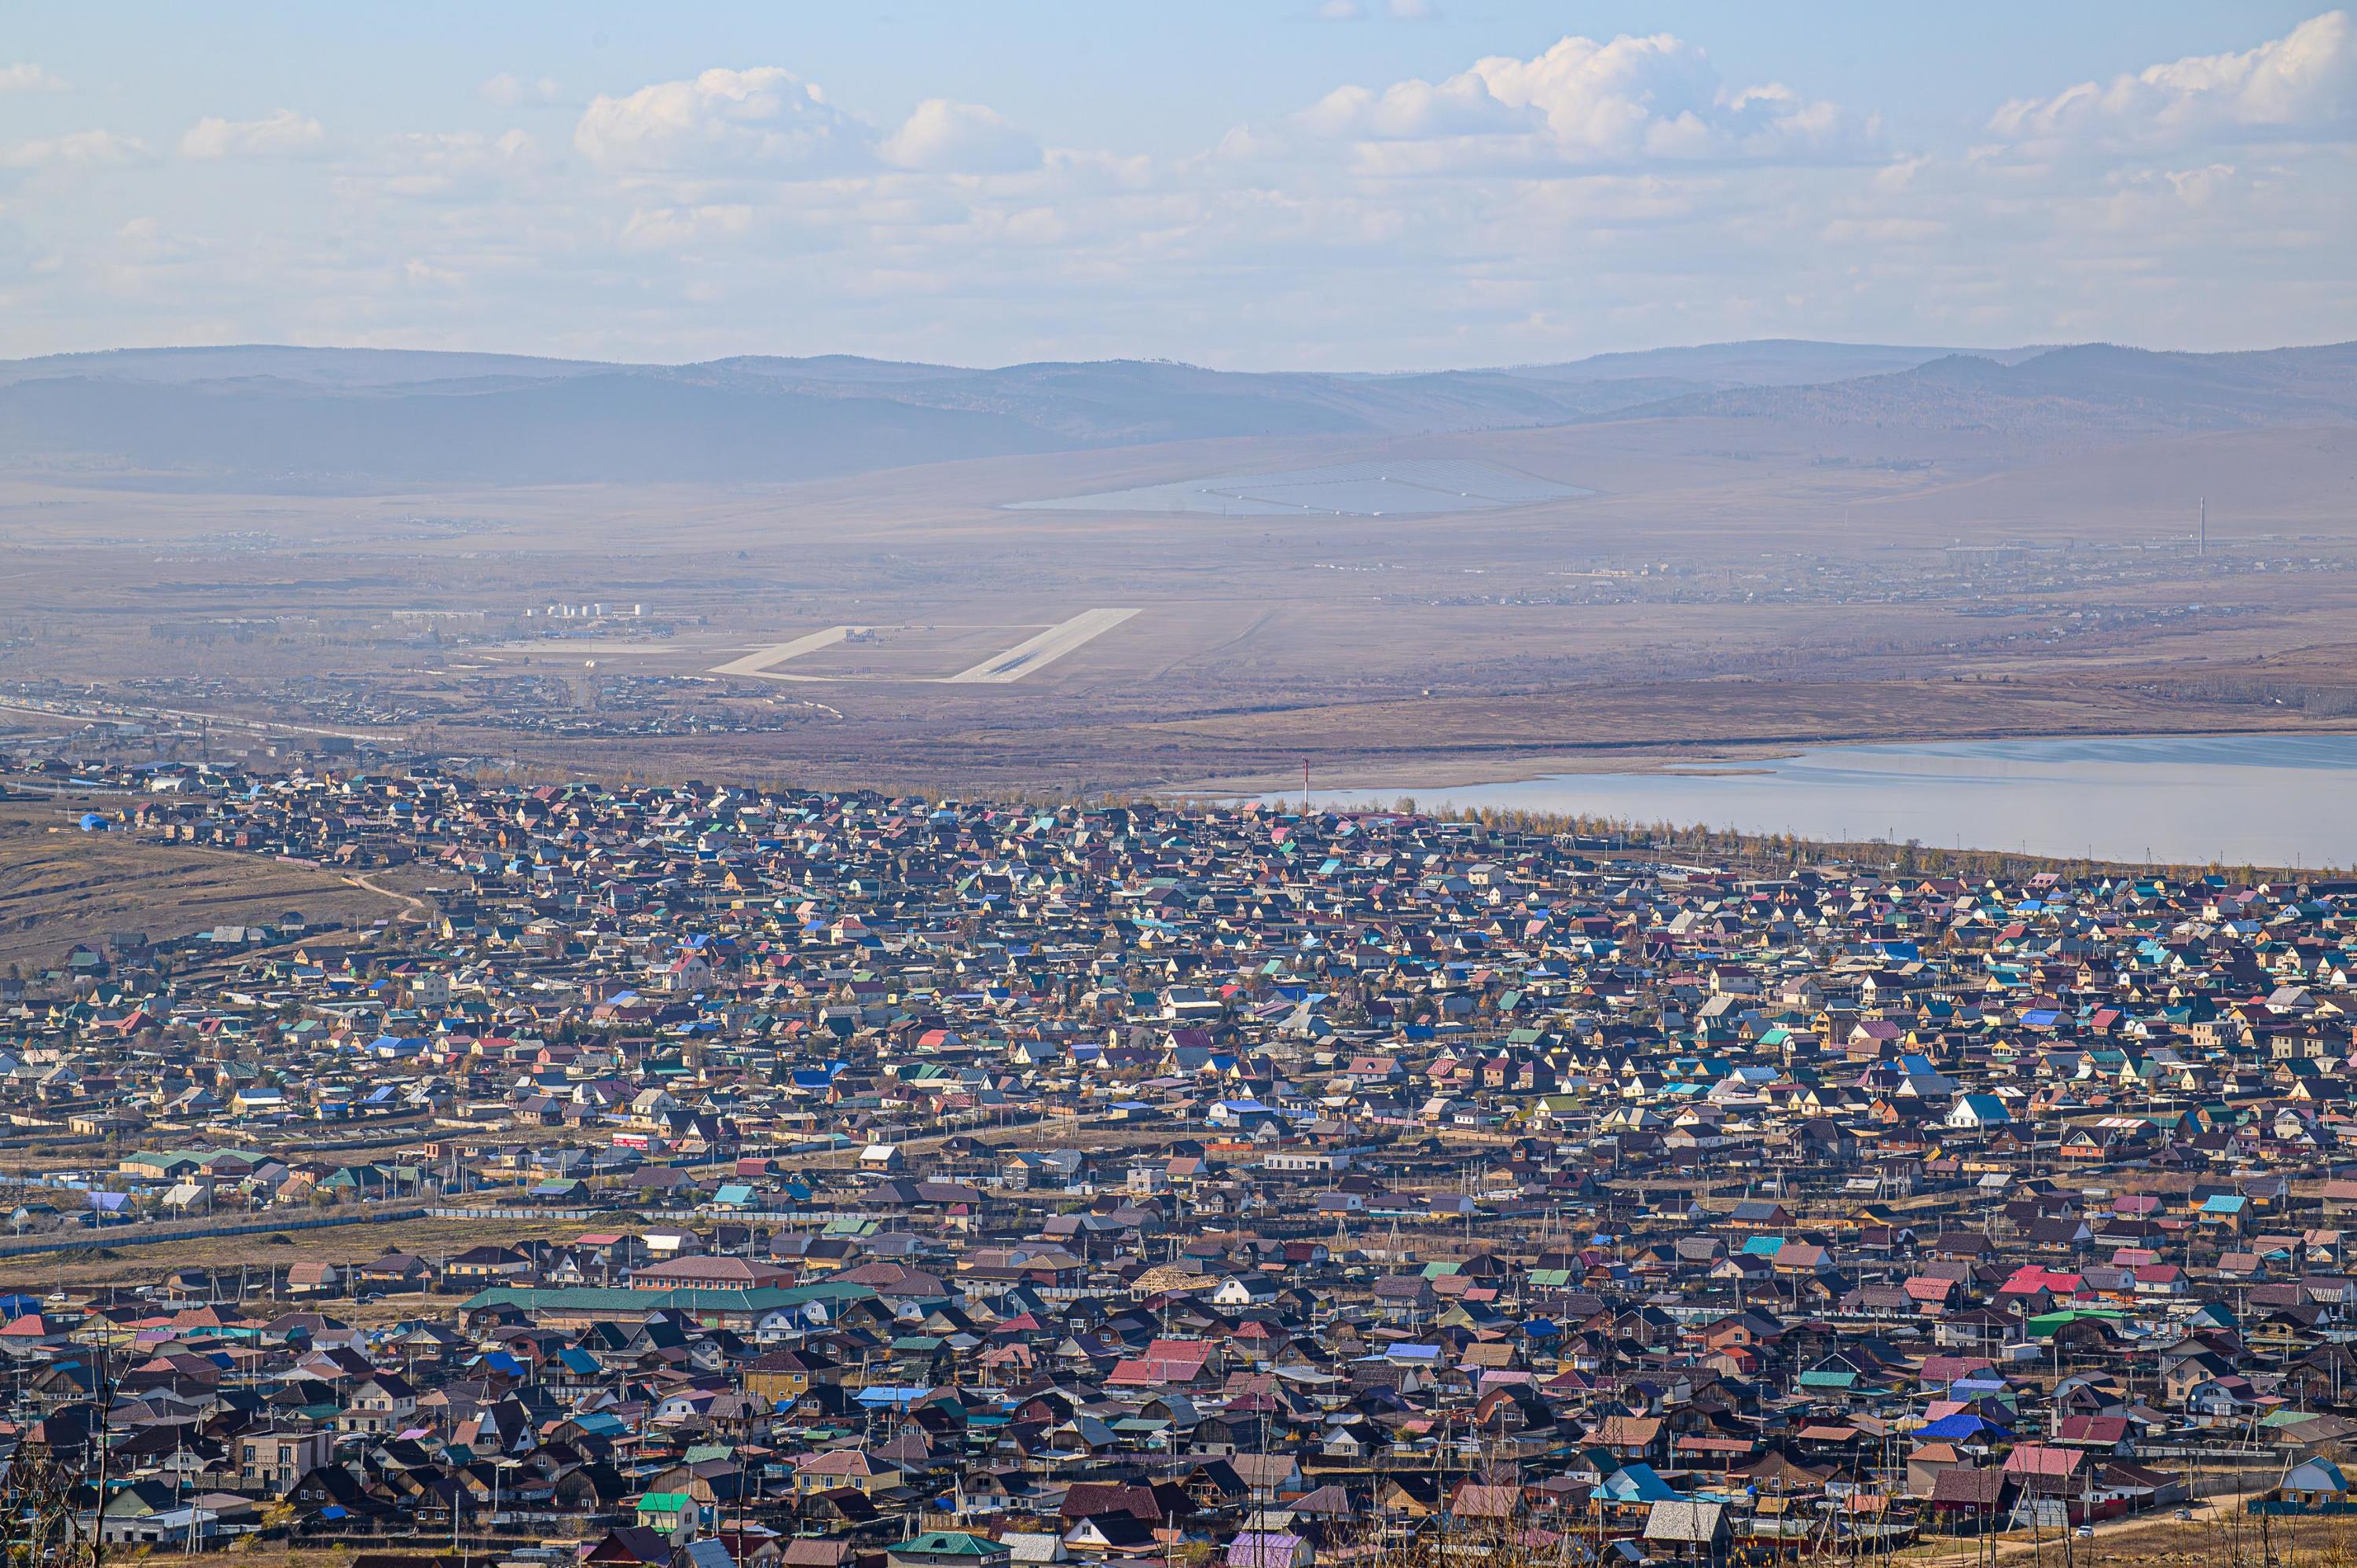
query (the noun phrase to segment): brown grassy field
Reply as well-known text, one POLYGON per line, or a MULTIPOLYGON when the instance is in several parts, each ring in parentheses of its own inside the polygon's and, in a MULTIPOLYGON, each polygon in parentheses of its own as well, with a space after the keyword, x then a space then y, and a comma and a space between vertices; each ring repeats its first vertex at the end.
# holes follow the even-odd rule
MULTIPOLYGON (((217 718, 346 728, 551 769, 958 789, 1111 789, 1297 777, 1304 757, 1333 785, 1448 782, 1519 760, 1574 768, 1817 740, 2212 730, 2350 722, 2357 704, 2343 628, 2357 604, 2357 519, 2346 508, 2357 435, 2336 428, 2065 444, 1977 433, 1693 418, 1397 440, 1231 441, 939 465, 793 486, 467 489, 342 496, 233 494, 0 477, 0 540, 27 589, 0 621, 13 677, 108 684, 108 695, 217 718), (1394 456, 1471 458, 1595 489, 1595 496, 1440 517, 1254 516, 1006 510, 1008 502, 1198 477, 1394 456), (1014 683, 947 685, 939 677, 1095 607, 1138 607, 1137 616, 1014 683), (823 649, 784 667, 818 682, 712 675, 750 650, 844 625, 888 628, 877 641, 823 649), (557 599, 646 608, 562 637, 522 611, 557 599), (618 721, 725 703, 724 722, 657 737, 618 721), (2255 681, 2352 685, 2331 701, 2277 703, 2255 681), (2212 551, 2197 557, 2189 539, 2197 498, 2208 498, 2212 551)), ((32 714, 0 713, 24 734, 70 728, 32 714)))
POLYGON ((156 940, 228 924, 272 924, 288 908, 298 909, 313 926, 330 921, 362 926, 394 915, 404 906, 393 897, 352 886, 333 873, 230 852, 136 843, 116 832, 83 833, 75 825, 83 811, 118 809, 120 798, 53 798, 0 801, 0 968, 56 963, 76 941, 102 942, 110 930, 137 930, 156 940))
MULTIPOLYGON (((258 1299, 263 1270, 304 1262, 350 1262, 364 1261, 392 1249, 431 1258, 482 1243, 536 1239, 568 1239, 597 1227, 582 1220, 545 1220, 524 1215, 513 1219, 415 1219, 285 1231, 193 1239, 143 1246, 97 1245, 83 1251, 0 1259, 0 1294, 16 1288, 68 1289, 145 1284, 178 1267, 205 1267, 234 1273, 242 1263, 253 1269, 258 1299)), ((442 1310, 459 1297, 393 1297, 374 1305, 391 1313, 391 1321, 425 1310, 442 1310)), ((337 1308, 339 1316, 360 1308, 344 1301, 337 1308)))

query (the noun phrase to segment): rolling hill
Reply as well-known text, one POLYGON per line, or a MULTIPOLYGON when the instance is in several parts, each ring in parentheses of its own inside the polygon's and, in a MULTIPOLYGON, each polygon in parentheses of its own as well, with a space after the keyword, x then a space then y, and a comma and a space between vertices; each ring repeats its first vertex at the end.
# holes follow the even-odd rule
POLYGON ((1742 388, 1686 395, 1623 411, 1615 416, 1649 418, 1727 417, 2015 434, 2164 434, 2339 423, 2357 418, 2357 344, 2212 354, 2158 352, 2095 343, 2051 349, 2011 364, 1975 355, 1947 355, 1911 369, 1815 385, 1742 388))
POLYGON ((1750 418, 2009 433, 2167 433, 2344 422, 2357 415, 2357 345, 2194 356, 2096 345, 1984 355, 1881 346, 1772 341, 1602 356, 1562 365, 1388 375, 1226 372, 1161 361, 1039 362, 985 370, 865 359, 741 357, 671 367, 486 354, 253 346, 66 355, 0 363, 0 464, 178 477, 191 483, 759 482, 813 478, 942 461, 1223 437, 1397 436, 1553 426, 1609 419, 1750 418))

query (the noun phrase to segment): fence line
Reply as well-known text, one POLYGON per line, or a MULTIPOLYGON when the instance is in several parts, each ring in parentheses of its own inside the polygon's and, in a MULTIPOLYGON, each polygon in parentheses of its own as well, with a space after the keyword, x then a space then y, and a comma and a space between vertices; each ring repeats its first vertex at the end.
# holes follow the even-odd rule
POLYGON ((101 1230, 74 1237, 0 1242, 0 1258, 252 1234, 258 1234, 425 1217, 429 1211, 421 1204, 388 1208, 354 1208, 331 1213, 244 1223, 179 1228, 169 1224, 137 1224, 101 1230))

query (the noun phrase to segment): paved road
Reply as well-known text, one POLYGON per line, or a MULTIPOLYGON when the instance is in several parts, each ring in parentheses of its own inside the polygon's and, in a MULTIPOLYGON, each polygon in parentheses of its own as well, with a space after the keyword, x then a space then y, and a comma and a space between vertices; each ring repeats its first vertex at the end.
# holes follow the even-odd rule
POLYGON ((856 628, 840 624, 776 645, 759 649, 734 660, 714 668, 708 672, 716 675, 750 677, 781 681, 805 681, 818 678, 776 671, 773 667, 794 659, 845 641, 856 628))
POLYGON ((1042 632, 1011 649, 946 678, 942 683, 1011 683, 1067 655, 1141 612, 1135 608, 1092 608, 1042 632))

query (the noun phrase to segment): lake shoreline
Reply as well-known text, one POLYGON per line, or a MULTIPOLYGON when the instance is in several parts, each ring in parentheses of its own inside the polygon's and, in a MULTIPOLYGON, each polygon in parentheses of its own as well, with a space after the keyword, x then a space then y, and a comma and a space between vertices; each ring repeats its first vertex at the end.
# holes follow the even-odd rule
MULTIPOLYGON (((1881 742, 1792 747, 1741 758, 1613 758, 1624 766, 1538 773, 1513 779, 1329 788, 1312 779, 1308 798, 1328 810, 1382 810, 1409 799, 1426 811, 1484 810, 1681 828, 1698 827, 1833 843, 1891 843, 2124 864, 2236 865, 2321 868, 2357 865, 2357 827, 2341 804, 2357 789, 2357 731, 2306 729, 1881 742)), ((1297 783, 1227 794, 1287 802, 1301 798, 1297 783)))
MULTIPOLYGON (((1835 735, 1753 742, 1591 742, 1561 751, 1514 751, 1501 768, 1499 757, 1455 750, 1426 754, 1415 762, 1345 768, 1345 782, 1331 784, 1313 771, 1311 793, 1323 799, 1363 790, 1371 801, 1474 787, 1490 788, 1584 776, 1726 777, 1743 764, 1774 764, 1816 749, 1883 749, 1958 745, 2340 737, 2357 739, 2357 722, 2268 727, 2102 728, 2073 730, 1900 733, 1853 737, 1835 735)), ((1141 792, 1168 798, 1270 798, 1300 791, 1297 772, 1222 775, 1141 792)))

